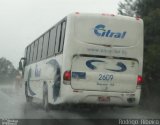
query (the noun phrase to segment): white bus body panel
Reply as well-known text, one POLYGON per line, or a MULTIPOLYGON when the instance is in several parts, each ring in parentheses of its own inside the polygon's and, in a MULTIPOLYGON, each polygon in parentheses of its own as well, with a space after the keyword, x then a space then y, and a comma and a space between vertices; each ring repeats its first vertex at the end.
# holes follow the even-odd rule
POLYGON ((30 65, 25 68, 25 73, 24 80, 28 82, 29 82, 29 87, 34 94, 28 90, 29 95, 37 98, 42 99, 43 97, 43 87, 44 81, 47 83, 48 87, 48 99, 49 103, 53 103, 54 102, 53 99, 53 86, 56 75, 56 71, 57 67, 53 65, 53 61, 57 61, 59 65, 59 67, 62 67, 63 57, 62 53, 61 55, 56 56, 56 58, 54 57, 49 58, 36 63, 34 63, 30 65), (29 77, 29 70, 31 70, 31 77, 29 77), (37 75, 36 73, 37 71, 37 75))
POLYGON ((138 75, 142 76, 143 58, 143 20, 136 20, 136 18, 133 18, 121 16, 104 16, 96 14, 94 15, 86 14, 70 15, 68 18, 68 26, 67 30, 71 31, 66 31, 68 35, 67 41, 70 41, 65 43, 64 51, 65 55, 63 59, 64 59, 63 72, 67 70, 71 70, 72 74, 71 83, 71 87, 63 84, 63 96, 64 102, 74 102, 73 100, 78 103, 82 102, 102 103, 98 101, 97 97, 101 95, 106 96, 112 97, 110 101, 106 104, 134 105, 138 105, 140 99, 141 87, 137 85, 137 77, 138 75), (112 37, 104 37, 102 31, 101 33, 102 37, 96 35, 94 31, 96 26, 102 23, 105 27, 102 30, 107 34, 109 30, 116 34, 110 36, 112 37), (97 57, 104 62, 100 63, 98 62, 93 64, 99 67, 95 71, 87 68, 86 64, 87 60, 97 60, 96 56, 104 56, 103 58, 97 57), (116 78, 112 81, 114 84, 105 82, 105 80, 98 84, 100 74, 106 75, 111 74, 116 78), (117 62, 121 62, 125 64, 127 69, 125 72, 116 72, 105 70, 105 68, 120 69, 116 66, 117 62), (79 74, 79 78, 73 77, 73 72, 86 73, 85 79, 81 79, 79 74), (128 98, 135 98, 135 102, 133 104, 129 104, 127 101, 128 98), (72 48, 72 51, 68 51, 68 48, 72 48), (76 90, 79 92, 72 92, 76 90))
POLYGON ((110 59, 102 58, 84 57, 77 56, 73 58, 72 63, 72 76, 71 85, 73 89, 87 90, 98 91, 127 92, 135 92, 137 84, 137 79, 138 63, 135 61, 130 60, 110 59), (90 61, 98 61, 96 62, 92 62, 96 69, 91 69, 87 67, 86 62, 88 62, 88 67, 90 63, 90 61), (120 72, 121 68, 122 67, 117 66, 117 64, 124 66, 122 70, 126 70, 124 72, 120 72), (117 69, 117 71, 112 71, 113 69, 117 69))

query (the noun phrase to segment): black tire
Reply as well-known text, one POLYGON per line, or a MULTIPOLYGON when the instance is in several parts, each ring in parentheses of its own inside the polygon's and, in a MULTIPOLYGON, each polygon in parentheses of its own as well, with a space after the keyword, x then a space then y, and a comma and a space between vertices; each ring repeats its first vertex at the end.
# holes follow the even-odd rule
POLYGON ((43 88, 43 107, 45 111, 49 111, 49 107, 48 98, 48 87, 46 83, 44 81, 43 88))
POLYGON ((32 100, 33 98, 28 95, 28 90, 27 81, 25 84, 25 90, 26 102, 29 102, 27 103, 32 102, 32 100))

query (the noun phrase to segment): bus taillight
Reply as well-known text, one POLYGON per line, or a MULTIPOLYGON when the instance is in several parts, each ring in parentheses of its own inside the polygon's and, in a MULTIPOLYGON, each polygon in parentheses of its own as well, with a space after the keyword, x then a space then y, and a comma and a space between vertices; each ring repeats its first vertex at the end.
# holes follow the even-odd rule
POLYGON ((134 18, 136 18, 136 20, 140 20, 141 18, 142 17, 138 16, 134 18))
POLYGON ((77 12, 75 12, 76 15, 77 13, 77 15, 81 13, 77 12))
POLYGON ((71 71, 65 71, 63 76, 64 84, 70 84, 71 76, 71 71))
POLYGON ((137 85, 141 85, 143 83, 143 79, 142 76, 138 76, 137 79, 137 85))

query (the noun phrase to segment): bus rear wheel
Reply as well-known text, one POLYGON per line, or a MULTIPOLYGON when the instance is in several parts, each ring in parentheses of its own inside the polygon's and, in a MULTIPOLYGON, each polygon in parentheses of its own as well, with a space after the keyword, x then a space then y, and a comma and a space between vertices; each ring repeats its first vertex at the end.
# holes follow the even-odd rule
POLYGON ((43 88, 43 107, 45 111, 48 111, 49 110, 48 97, 48 88, 46 83, 44 83, 43 88))
POLYGON ((28 95, 28 90, 27 81, 25 84, 25 90, 26 102, 32 102, 32 100, 33 98, 28 95))

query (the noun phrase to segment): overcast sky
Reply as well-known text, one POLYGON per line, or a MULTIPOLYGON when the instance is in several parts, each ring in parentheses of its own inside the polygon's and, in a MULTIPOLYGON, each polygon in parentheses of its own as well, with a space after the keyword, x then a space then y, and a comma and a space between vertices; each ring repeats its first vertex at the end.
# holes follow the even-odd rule
POLYGON ((19 60, 24 54, 24 50, 26 46, 34 40, 40 35, 52 26, 57 22, 68 14, 73 12, 77 12, 106 13, 110 13, 117 14, 118 3, 123 0, 0 0, 0 58, 4 57, 10 60, 14 65, 17 69, 19 60))

